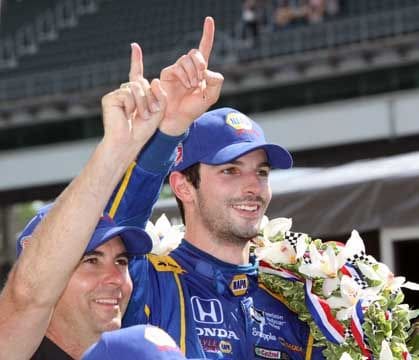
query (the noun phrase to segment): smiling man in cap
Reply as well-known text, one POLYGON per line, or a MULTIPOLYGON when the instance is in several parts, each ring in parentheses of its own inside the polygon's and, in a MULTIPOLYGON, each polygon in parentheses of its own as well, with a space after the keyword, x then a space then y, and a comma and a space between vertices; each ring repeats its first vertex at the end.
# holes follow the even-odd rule
POLYGON ((19 256, 0 295, 0 359, 17 360, 40 359, 45 360, 80 359, 83 352, 98 339, 103 331, 118 329, 132 290, 132 284, 128 270, 128 256, 147 253, 151 248, 151 240, 143 230, 133 227, 118 226, 109 218, 102 215, 108 200, 126 170, 156 130, 165 113, 166 105, 166 95, 157 79, 150 84, 140 76, 129 85, 113 91, 102 98, 104 136, 83 169, 58 198, 53 205, 43 209, 26 228, 19 239, 17 247, 19 256), (157 101, 159 106, 152 111, 147 105, 157 101))
MULTIPOLYGON (((134 285, 133 295, 123 320, 123 327, 146 322, 161 327, 173 337, 187 357, 204 357, 210 359, 323 359, 320 348, 314 347, 308 326, 297 317, 280 298, 258 283, 258 265, 249 250, 251 240, 257 236, 262 218, 272 197, 269 179, 270 169, 289 169, 292 165, 292 158, 288 151, 281 146, 267 142, 261 127, 246 115, 232 108, 220 108, 206 113, 195 120, 189 129, 189 135, 178 148, 175 163, 169 176, 170 185, 177 199, 185 227, 184 239, 179 246, 167 255, 151 256, 133 262, 130 270, 134 285)), ((133 206, 124 210, 126 218, 134 218, 137 209, 133 206)), ((126 193, 128 197, 133 196, 136 179, 132 178, 126 193)), ((144 191, 139 186, 136 191, 144 191)))
MULTIPOLYGON (((41 344, 31 359, 35 360, 54 359, 69 359, 78 358, 105 331, 115 330, 121 327, 122 316, 125 312, 132 290, 132 284, 128 269, 129 257, 145 254, 151 250, 152 244, 150 237, 140 227, 117 226, 109 216, 102 216, 97 225, 81 259, 56 305, 44 338, 41 344)), ((26 248, 31 246, 31 234, 54 205, 50 204, 39 210, 37 215, 23 230, 17 242, 17 251, 18 257, 26 248)))

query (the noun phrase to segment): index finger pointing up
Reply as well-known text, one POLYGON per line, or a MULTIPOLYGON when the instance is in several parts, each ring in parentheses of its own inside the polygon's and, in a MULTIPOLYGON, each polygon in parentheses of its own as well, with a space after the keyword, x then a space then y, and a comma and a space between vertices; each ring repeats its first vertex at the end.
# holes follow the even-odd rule
POLYGON ((141 78, 143 77, 143 59, 141 47, 140 48, 139 44, 135 42, 131 44, 131 60, 129 76, 129 81, 137 81, 141 78))
POLYGON ((203 55, 206 62, 208 63, 209 59, 211 53, 214 40, 215 27, 215 23, 213 18, 208 16, 205 19, 202 36, 200 42, 199 46, 199 50, 202 54, 203 55))

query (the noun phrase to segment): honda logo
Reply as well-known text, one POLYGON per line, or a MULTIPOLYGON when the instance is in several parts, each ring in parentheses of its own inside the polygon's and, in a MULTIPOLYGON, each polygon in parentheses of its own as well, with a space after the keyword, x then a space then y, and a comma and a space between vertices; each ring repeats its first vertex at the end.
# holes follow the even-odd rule
POLYGON ((221 302, 217 299, 203 299, 196 296, 192 296, 191 301, 192 307, 194 320, 199 323, 210 324, 219 324, 223 323, 223 312, 221 302))

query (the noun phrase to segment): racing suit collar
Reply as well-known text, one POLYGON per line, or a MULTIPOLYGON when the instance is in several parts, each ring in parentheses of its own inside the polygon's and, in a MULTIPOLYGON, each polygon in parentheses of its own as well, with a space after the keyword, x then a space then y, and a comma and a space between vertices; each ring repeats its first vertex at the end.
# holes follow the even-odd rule
POLYGON ((249 263, 244 265, 237 265, 224 262, 205 252, 199 249, 184 239, 183 239, 178 248, 174 250, 171 254, 181 265, 187 272, 192 273, 202 281, 207 281, 211 283, 219 294, 223 294, 230 291, 229 288, 232 280, 237 276, 241 276, 246 275, 249 280, 249 287, 247 292, 249 293, 257 288, 257 265, 254 257, 251 257, 249 263))

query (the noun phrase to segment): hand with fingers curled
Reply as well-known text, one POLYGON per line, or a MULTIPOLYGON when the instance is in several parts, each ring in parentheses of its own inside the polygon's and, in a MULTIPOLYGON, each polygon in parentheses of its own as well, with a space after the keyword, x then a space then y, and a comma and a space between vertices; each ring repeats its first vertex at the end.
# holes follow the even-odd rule
POLYGON ((121 85, 119 89, 113 91, 105 95, 102 99, 102 106, 104 129, 105 133, 104 138, 104 142, 110 144, 115 147, 123 147, 124 151, 128 151, 133 160, 140 150, 155 132, 164 116, 167 105, 167 95, 161 84, 160 79, 153 79, 150 84, 143 76, 142 52, 139 44, 131 44, 132 53, 131 58, 130 81, 121 85))
POLYGON ((178 136, 185 132, 194 120, 208 110, 219 98, 224 77, 219 73, 208 70, 208 64, 214 40, 215 26, 214 21, 212 17, 207 17, 204 23, 202 35, 198 49, 192 49, 187 54, 183 55, 173 64, 163 69, 160 75, 161 85, 167 94, 168 101, 165 115, 159 127, 162 132, 174 136, 178 136))

